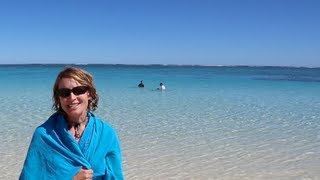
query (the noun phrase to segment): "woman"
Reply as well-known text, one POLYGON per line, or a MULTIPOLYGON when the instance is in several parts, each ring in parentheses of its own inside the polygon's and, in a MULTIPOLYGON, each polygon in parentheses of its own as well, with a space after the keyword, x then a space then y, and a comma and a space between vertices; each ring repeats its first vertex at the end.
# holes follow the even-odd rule
POLYGON ((22 171, 19 179, 72 179, 76 180, 85 179, 124 179, 122 171, 121 152, 118 138, 114 129, 105 122, 101 120, 92 113, 97 107, 98 103, 98 96, 93 81, 93 77, 88 72, 78 68, 70 67, 65 69, 57 76, 53 89, 53 108, 57 111, 47 121, 35 130, 22 171))

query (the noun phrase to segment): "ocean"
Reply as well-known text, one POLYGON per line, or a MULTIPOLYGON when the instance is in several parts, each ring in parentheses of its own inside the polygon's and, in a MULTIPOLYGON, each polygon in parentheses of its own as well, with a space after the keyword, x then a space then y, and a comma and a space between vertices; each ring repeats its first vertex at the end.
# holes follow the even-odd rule
MULTIPOLYGON (((282 179, 320 179, 320 68, 286 67, 212 66, 135 65, 73 65, 87 70, 93 75, 100 100, 98 108, 94 113, 114 127, 119 135, 123 156, 123 168, 126 179, 195 179, 199 180, 216 179, 282 179), (165 91, 156 90, 161 82, 167 87, 165 91), (142 79, 145 85, 144 89, 136 87, 142 79)), ((0 110, 0 134, 1 138, 0 149, 0 179, 18 179, 26 155, 33 131, 52 114, 52 87, 57 75, 66 65, 0 65, 0 110)))

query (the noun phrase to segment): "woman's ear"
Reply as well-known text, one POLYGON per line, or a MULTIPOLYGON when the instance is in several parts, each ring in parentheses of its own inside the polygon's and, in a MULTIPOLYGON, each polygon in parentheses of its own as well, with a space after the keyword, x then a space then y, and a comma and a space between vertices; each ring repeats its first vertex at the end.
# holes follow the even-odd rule
POLYGON ((89 101, 93 100, 92 99, 91 95, 88 91, 87 94, 89 101))

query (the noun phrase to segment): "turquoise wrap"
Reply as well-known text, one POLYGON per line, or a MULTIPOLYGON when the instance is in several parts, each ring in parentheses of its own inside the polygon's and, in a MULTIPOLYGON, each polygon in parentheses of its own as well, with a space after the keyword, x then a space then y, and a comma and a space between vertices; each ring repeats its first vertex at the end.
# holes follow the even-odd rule
POLYGON ((122 171, 121 154, 119 142, 116 132, 112 127, 92 114, 93 113, 88 113, 89 121, 85 129, 79 142, 76 141, 68 131, 68 125, 62 114, 55 113, 43 124, 36 129, 33 136, 19 180, 40 179, 72 179, 75 174, 82 168, 92 169, 94 172, 94 179, 113 179, 120 180, 124 179, 122 171))

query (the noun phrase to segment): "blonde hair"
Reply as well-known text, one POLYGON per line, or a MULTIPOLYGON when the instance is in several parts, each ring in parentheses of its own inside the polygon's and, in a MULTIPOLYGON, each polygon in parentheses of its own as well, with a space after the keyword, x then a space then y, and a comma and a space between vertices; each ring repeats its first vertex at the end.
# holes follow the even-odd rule
POLYGON ((53 104, 52 108, 58 112, 64 112, 62 108, 61 107, 59 98, 58 93, 58 87, 60 82, 62 78, 71 78, 75 80, 79 83, 84 86, 87 86, 89 91, 90 97, 87 109, 89 111, 95 111, 98 106, 98 102, 99 98, 96 92, 96 89, 93 82, 93 76, 88 72, 82 69, 74 67, 66 67, 64 70, 59 73, 55 81, 53 88, 53 95, 52 100, 53 98, 53 104))

